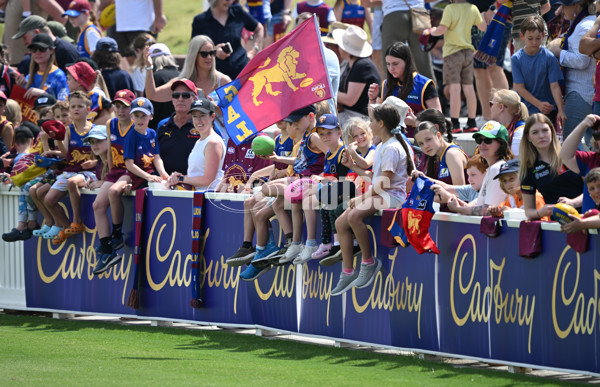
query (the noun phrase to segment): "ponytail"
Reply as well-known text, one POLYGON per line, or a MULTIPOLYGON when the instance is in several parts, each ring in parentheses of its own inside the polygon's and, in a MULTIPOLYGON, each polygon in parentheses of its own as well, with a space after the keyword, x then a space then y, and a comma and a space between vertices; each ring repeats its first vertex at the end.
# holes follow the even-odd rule
POLYGON ((398 133, 393 135, 400 143, 402 146, 406 154, 407 164, 407 169, 406 167, 407 174, 410 178, 412 172, 415 168, 414 161, 408 146, 407 142, 401 134, 398 133))
POLYGON ((96 76, 97 74, 96 80, 96 84, 104 93, 109 100, 112 96, 109 95, 109 90, 108 92, 107 86, 103 77, 100 71, 101 70, 96 70, 96 76))

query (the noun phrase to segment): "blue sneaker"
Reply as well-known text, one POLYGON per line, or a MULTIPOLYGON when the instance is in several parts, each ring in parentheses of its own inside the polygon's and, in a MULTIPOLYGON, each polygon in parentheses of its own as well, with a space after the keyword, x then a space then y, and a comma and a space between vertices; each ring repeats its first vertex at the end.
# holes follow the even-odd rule
POLYGON ((267 245, 264 250, 257 250, 254 258, 251 263, 255 263, 268 260, 277 253, 280 249, 273 241, 272 241, 267 244, 267 245))
POLYGON ((97 261, 96 266, 93 272, 94 275, 98 275, 106 271, 121 260, 122 256, 118 254, 114 250, 110 253, 103 253, 97 261))
POLYGON ((250 264, 247 269, 240 273, 240 278, 244 280, 245 281, 252 281, 256 279, 271 269, 271 265, 267 265, 267 266, 261 268, 257 268, 252 264, 250 264))
POLYGON ((119 238, 111 238, 111 240, 110 245, 113 250, 114 251, 118 250, 124 247, 125 246, 123 237, 122 236, 119 238))

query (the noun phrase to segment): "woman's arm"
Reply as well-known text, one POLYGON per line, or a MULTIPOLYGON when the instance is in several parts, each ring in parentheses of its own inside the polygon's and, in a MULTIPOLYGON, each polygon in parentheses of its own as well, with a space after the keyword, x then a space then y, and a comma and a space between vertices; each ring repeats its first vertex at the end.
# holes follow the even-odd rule
POLYGON ((524 206, 525 214, 528 220, 536 220, 540 219, 545 216, 551 216, 554 205, 550 205, 546 204, 545 206, 540 209, 536 209, 536 202, 535 195, 527 194, 523 192, 522 194, 524 206))
POLYGON ((438 109, 436 110, 442 111, 441 105, 440 101, 438 97, 434 97, 436 98, 432 98, 425 101, 425 105, 429 108, 438 109))
POLYGON ((141 70, 146 72, 145 87, 145 93, 147 98, 157 102, 169 102, 171 99, 171 86, 173 82, 175 82, 176 78, 171 80, 165 84, 157 88, 154 80, 153 73, 152 69, 146 69, 153 65, 149 54, 149 47, 145 47, 144 51, 142 54, 144 57, 144 61, 146 68, 141 70))
POLYGON ((215 140, 208 143, 204 151, 205 167, 203 176, 199 176, 191 177, 184 175, 183 183, 190 184, 194 186, 209 186, 216 178, 220 165, 221 159, 223 155, 223 147, 217 142, 221 140, 215 140))
POLYGON ((600 120, 600 117, 593 114, 588 114, 576 127, 572 132, 564 141, 559 155, 562 160, 564 165, 572 171, 579 174, 580 172, 575 155, 582 138, 586 130, 593 125, 596 121, 600 120))
POLYGON ((338 91, 337 98, 338 103, 342 104, 349 107, 355 105, 358 101, 366 85, 365 83, 349 82, 348 85, 347 92, 338 91))
POLYGON ((447 150, 446 157, 446 163, 448 166, 453 185, 465 185, 465 179, 464 168, 466 164, 466 160, 464 154, 459 150, 455 148, 451 148, 447 150))

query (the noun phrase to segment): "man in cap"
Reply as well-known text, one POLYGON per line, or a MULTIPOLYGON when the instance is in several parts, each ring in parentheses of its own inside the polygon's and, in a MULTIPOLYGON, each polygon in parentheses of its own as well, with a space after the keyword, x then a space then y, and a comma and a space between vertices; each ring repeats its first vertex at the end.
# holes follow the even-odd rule
MULTIPOLYGON (((12 38, 13 40, 22 39, 25 46, 29 46, 35 36, 41 33, 47 34, 54 40, 55 53, 57 64, 61 70, 65 71, 67 65, 75 62, 79 57, 77 50, 73 45, 62 39, 55 36, 47 24, 45 19, 37 15, 32 15, 25 19, 20 23, 18 31, 12 38)), ((24 55, 21 61, 18 65, 18 70, 23 74, 29 73, 29 66, 31 59, 31 54, 24 55)))

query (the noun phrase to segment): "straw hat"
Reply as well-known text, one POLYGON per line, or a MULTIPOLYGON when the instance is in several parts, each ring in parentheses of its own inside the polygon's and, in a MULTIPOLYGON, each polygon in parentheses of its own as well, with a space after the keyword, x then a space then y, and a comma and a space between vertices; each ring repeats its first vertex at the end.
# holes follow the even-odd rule
POLYGON ((321 39, 323 43, 329 44, 333 44, 337 45, 337 42, 333 39, 332 34, 333 31, 337 29, 343 29, 343 30, 347 29, 350 24, 348 24, 341 22, 336 21, 330 24, 329 23, 329 28, 328 33, 326 36, 322 36, 321 39))
POLYGON ((367 33, 362 28, 352 25, 351 25, 346 29, 337 29, 332 32, 333 38, 341 49, 354 56, 363 58, 371 55, 373 50, 371 45, 368 42, 367 33))

